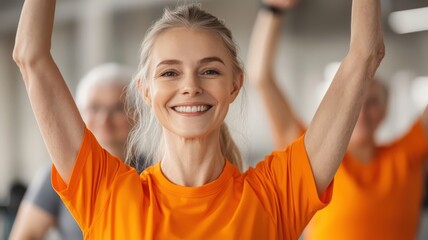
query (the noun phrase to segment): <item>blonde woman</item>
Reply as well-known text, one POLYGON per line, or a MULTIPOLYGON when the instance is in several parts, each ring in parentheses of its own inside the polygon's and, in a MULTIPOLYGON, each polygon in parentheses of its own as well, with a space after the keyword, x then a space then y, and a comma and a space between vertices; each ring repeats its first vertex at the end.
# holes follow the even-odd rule
POLYGON ((382 34, 379 22, 379 1, 357 0, 353 3, 353 18, 350 50, 336 76, 306 134, 281 151, 274 152, 255 167, 242 174, 239 169, 241 161, 239 152, 229 135, 224 120, 230 105, 238 95, 243 83, 243 71, 237 57, 236 47, 230 32, 221 21, 194 5, 180 7, 175 10, 167 10, 148 32, 143 42, 139 69, 129 88, 130 106, 137 124, 130 141, 130 156, 137 153, 143 144, 149 142, 157 147, 158 163, 144 171, 141 175, 102 149, 83 122, 64 81, 50 53, 50 44, 55 4, 55 0, 27 0, 24 5, 17 33, 14 58, 20 68, 36 118, 55 167, 52 174, 53 185, 78 222, 86 239, 296 239, 314 214, 330 201, 333 177, 341 161, 363 100, 363 95, 383 56, 384 51, 382 34), (142 120, 145 109, 155 117, 142 120), (148 130, 140 121, 151 127, 159 126, 159 131, 148 130), (159 142, 153 139, 156 132, 160 133, 159 142))

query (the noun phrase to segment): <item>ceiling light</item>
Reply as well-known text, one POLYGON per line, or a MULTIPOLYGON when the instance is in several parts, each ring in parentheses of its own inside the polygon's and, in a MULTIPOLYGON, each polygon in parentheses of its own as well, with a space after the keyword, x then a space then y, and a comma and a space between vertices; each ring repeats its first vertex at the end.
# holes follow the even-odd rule
POLYGON ((399 34, 402 34, 423 31, 428 30, 428 6, 423 8, 413 9, 401 11, 392 12, 389 16, 388 20, 389 24, 393 31, 399 34))

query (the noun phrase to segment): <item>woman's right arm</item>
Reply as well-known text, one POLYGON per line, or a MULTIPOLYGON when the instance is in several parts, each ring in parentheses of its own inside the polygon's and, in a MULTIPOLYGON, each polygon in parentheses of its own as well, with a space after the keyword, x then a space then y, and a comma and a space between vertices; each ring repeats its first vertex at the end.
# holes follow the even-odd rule
MULTIPOLYGON (((278 86, 274 70, 276 54, 278 50, 278 43, 282 28, 283 14, 276 14, 266 9, 261 8, 258 13, 252 34, 248 52, 247 67, 248 75, 250 82, 258 91, 260 95, 270 123, 275 144, 277 148, 282 148, 288 145, 300 135, 303 129, 298 118, 295 114, 287 98, 278 86)), ((290 9, 296 4, 297 0, 264 0, 264 4, 275 7, 284 11, 290 9)))
POLYGON ((13 53, 13 57, 20 69, 35 117, 52 160, 58 172, 61 176, 64 182, 68 184, 75 161, 84 133, 84 124, 76 105, 68 88, 61 74, 54 61, 50 52, 55 9, 55 0, 26 0, 24 4, 20 19, 18 26, 15 45, 13 53))

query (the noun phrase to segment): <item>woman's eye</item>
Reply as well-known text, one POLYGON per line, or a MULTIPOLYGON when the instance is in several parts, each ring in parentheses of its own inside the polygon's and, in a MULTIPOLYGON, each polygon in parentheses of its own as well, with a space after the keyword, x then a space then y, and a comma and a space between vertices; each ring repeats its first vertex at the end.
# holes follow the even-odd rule
POLYGON ((217 75, 220 73, 218 71, 214 70, 207 70, 203 72, 203 75, 217 75))
POLYGON ((176 73, 172 71, 169 71, 164 73, 160 76, 165 77, 172 77, 177 76, 177 73, 176 73))

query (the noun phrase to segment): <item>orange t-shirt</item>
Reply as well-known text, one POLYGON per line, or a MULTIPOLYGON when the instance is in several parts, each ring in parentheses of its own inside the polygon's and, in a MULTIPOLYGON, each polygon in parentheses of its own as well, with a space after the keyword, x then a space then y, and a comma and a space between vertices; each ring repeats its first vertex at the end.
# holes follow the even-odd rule
POLYGON ((225 239, 297 239, 315 212, 325 206, 331 200, 332 183, 320 198, 317 193, 316 187, 302 137, 284 150, 274 152, 255 167, 242 174, 227 160, 222 174, 214 181, 199 187, 186 187, 173 184, 164 177, 158 164, 148 168, 139 176, 135 170, 113 157, 100 147, 93 135, 86 128, 82 145, 75 164, 68 187, 62 180, 54 167, 52 173, 52 184, 77 221, 83 232, 85 239, 225 239))
POLYGON ((369 163, 363 163, 355 159, 351 155, 346 155, 335 177, 335 183, 334 196, 329 206, 317 213, 312 220, 307 229, 305 239, 321 240, 326 239, 330 240, 343 239, 349 240, 384 239, 393 240, 416 239, 421 209, 423 186, 423 161, 428 149, 428 141, 421 122, 417 122, 405 136, 396 142, 388 146, 378 148, 375 156, 369 163))

